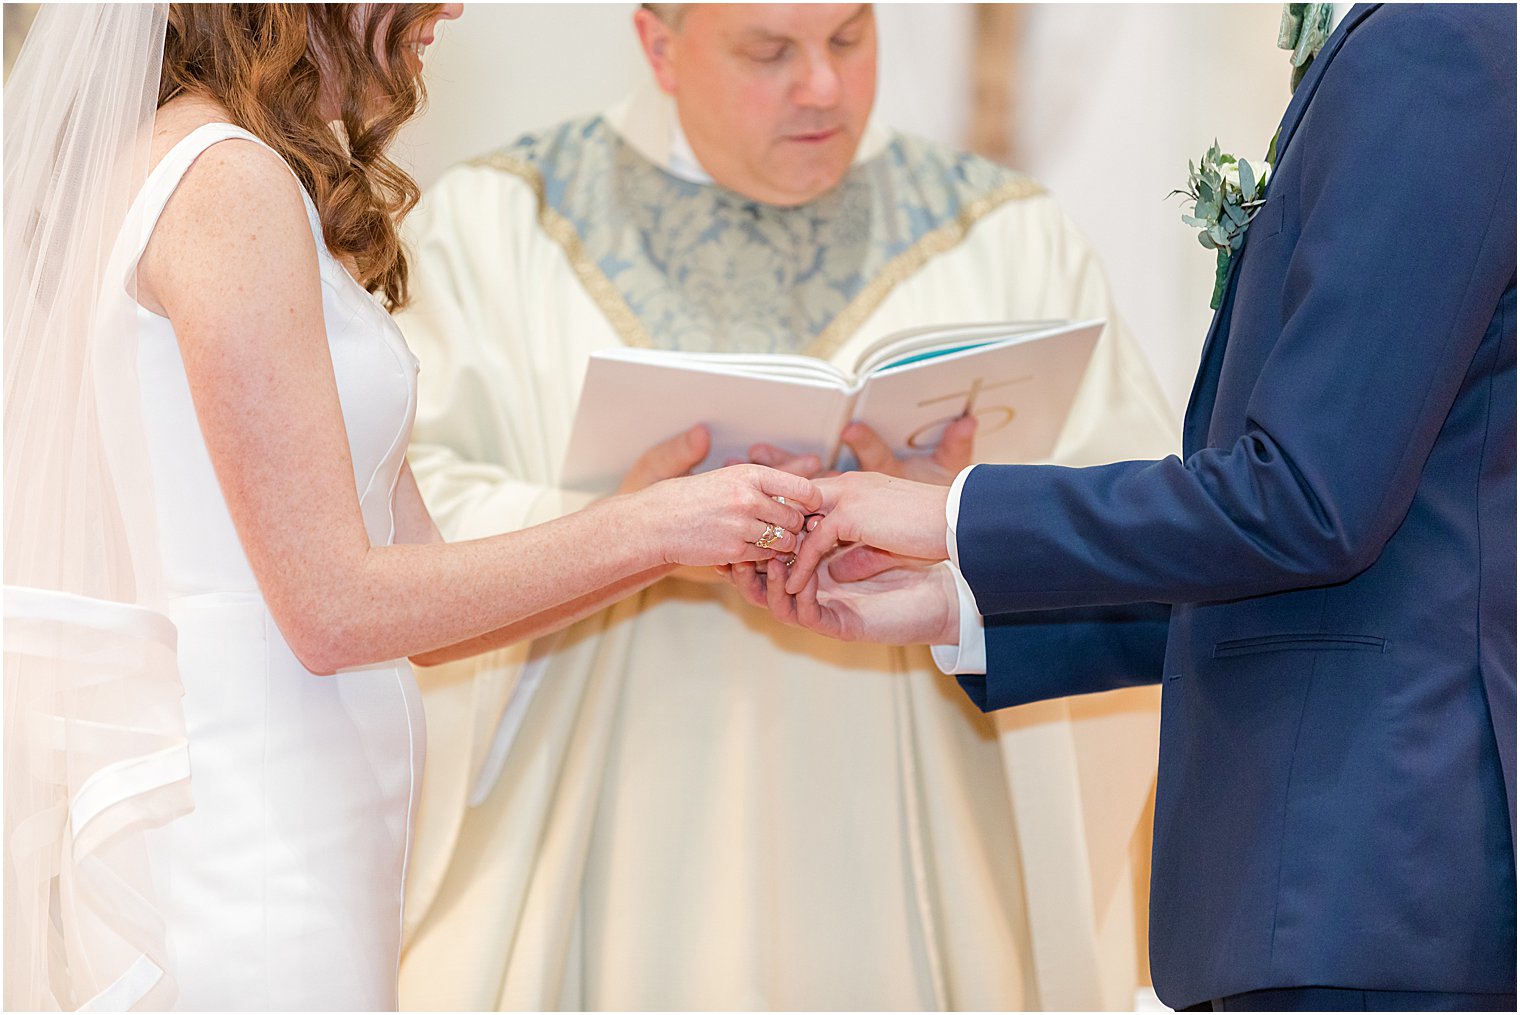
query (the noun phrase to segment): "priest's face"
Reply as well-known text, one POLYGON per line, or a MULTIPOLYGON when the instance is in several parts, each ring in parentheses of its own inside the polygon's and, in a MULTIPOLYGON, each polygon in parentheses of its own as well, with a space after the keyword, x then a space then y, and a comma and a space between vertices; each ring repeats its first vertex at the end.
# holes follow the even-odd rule
POLYGON ((674 97, 682 127, 700 164, 721 185, 760 202, 790 207, 810 201, 837 185, 850 167, 874 102, 876 82, 876 35, 873 10, 869 4, 694 4, 669 6, 664 21, 646 9, 635 15, 642 42, 661 88, 674 97))

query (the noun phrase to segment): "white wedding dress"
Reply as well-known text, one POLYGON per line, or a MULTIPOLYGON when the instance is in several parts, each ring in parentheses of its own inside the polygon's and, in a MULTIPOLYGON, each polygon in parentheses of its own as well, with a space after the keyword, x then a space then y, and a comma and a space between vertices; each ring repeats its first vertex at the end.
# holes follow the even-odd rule
MULTIPOLYGON (((149 834, 150 861, 158 902, 167 922, 170 972, 178 982, 180 1009, 395 1009, 403 881, 424 747, 423 717, 413 673, 404 659, 318 677, 299 663, 269 613, 236 534, 199 429, 175 334, 168 320, 137 307, 140 378, 170 615, 176 626, 189 743, 193 812, 149 834)), ((326 250, 315 207, 305 198, 320 265, 324 319, 365 522, 372 545, 388 544, 394 537, 392 502, 415 410, 417 364, 389 315, 326 250)), ((111 278, 129 278, 165 204, 194 160, 212 144, 234 138, 263 143, 235 125, 211 124, 196 130, 174 147, 148 177, 123 229, 111 278)))

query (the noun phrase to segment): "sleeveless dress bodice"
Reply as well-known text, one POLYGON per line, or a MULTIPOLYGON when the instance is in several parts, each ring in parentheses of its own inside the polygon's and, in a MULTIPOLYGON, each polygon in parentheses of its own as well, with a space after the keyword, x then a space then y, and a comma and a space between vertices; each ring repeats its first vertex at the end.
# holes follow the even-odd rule
MULTIPOLYGON (((318 677, 300 664, 270 615, 236 533, 197 422, 178 342, 170 321, 138 306, 137 360, 169 615, 177 627, 195 811, 150 834, 149 860, 168 931, 170 972, 178 984, 182 1010, 395 1009, 403 879, 425 743, 420 698, 405 658, 318 677)), ((394 537, 392 500, 402 469, 416 402, 416 363, 389 315, 327 251, 315 207, 302 190, 320 265, 323 316, 364 522, 372 545, 389 545, 394 537)), ((130 276, 166 203, 195 159, 213 144, 233 138, 261 144, 252 134, 229 124, 209 124, 181 140, 150 173, 127 220, 117 252, 121 279, 130 276)))

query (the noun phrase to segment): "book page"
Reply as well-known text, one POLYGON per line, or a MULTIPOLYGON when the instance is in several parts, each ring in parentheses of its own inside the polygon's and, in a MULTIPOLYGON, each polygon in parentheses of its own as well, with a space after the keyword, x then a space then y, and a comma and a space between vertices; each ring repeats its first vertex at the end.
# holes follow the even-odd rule
POLYGON ((651 447, 699 423, 707 424, 712 436, 711 452, 696 472, 721 467, 728 459, 748 460, 748 448, 762 441, 802 454, 816 454, 826 461, 848 416, 854 396, 835 381, 728 373, 698 359, 632 357, 596 354, 589 364, 562 474, 563 487, 604 494, 615 490, 632 464, 651 447))
POLYGON ((978 418, 975 452, 976 461, 1005 463, 1036 462, 1048 459, 1063 428, 1103 323, 1096 321, 1050 328, 1008 341, 964 348, 935 358, 884 370, 866 380, 853 417, 872 427, 900 455, 932 453, 948 424, 968 411, 978 418))
POLYGON ((600 358, 622 361, 707 369, 727 374, 788 378, 811 380, 842 388, 850 387, 851 378, 830 362, 815 357, 795 354, 749 353, 707 353, 678 350, 632 348, 618 348, 595 353, 600 358))
POLYGON ((714 445, 698 471, 715 468, 732 459, 747 460, 750 446, 764 442, 837 465, 838 435, 850 418, 859 418, 876 429, 901 456, 932 452, 946 425, 964 412, 975 412, 980 422, 976 448, 979 461, 1038 461, 1050 456, 1104 322, 1085 322, 1010 322, 932 327, 901 332, 873 345, 874 372, 853 386, 832 364, 806 356, 761 354, 704 354, 662 350, 618 349, 595 353, 589 364, 562 474, 563 486, 595 493, 610 493, 643 452, 701 422, 709 427, 714 445))
POLYGON ((965 348, 1057 329, 1069 323, 1064 321, 1046 320, 940 325, 909 329, 890 334, 874 342, 862 352, 854 375, 863 378, 873 373, 900 365, 903 361, 934 357, 965 348))

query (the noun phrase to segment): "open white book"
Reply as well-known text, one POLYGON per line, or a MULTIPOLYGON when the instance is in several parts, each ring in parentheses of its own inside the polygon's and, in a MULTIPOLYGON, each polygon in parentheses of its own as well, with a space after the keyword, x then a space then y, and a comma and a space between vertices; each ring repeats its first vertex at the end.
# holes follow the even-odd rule
POLYGON ((799 454, 815 453, 827 464, 846 469, 852 462, 841 460, 839 434, 852 419, 868 424, 901 455, 932 452, 947 425, 968 411, 977 415, 976 459, 989 462, 1031 462, 1048 458, 1061 431, 1104 321, 1038 321, 939 326, 892 333, 867 347, 851 372, 814 357, 784 354, 719 354, 625 348, 594 353, 587 370, 562 476, 563 486, 598 494, 613 491, 637 458, 652 446, 700 422, 710 427, 713 447, 698 471, 716 468, 731 459, 745 460, 752 444, 766 442, 799 454))

